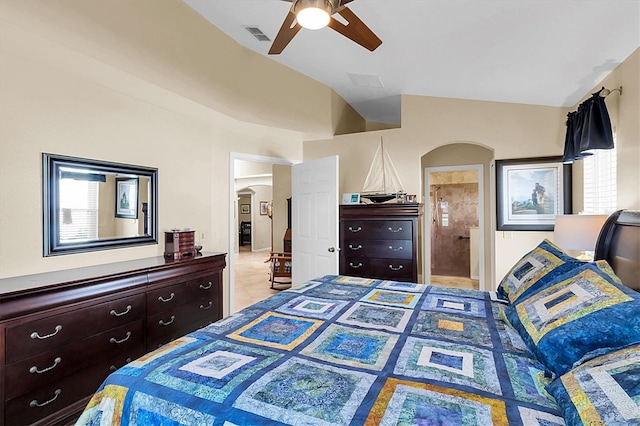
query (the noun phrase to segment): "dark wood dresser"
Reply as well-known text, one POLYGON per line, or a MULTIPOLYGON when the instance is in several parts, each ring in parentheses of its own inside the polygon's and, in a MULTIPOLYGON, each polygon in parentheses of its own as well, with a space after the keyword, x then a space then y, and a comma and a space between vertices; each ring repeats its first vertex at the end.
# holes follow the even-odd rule
POLYGON ((30 424, 45 425, 64 425, 75 420, 94 392, 110 372, 171 340, 222 318, 223 308, 222 289, 223 273, 226 263, 224 253, 205 253, 189 260, 171 261, 162 257, 143 259, 0 280, 0 400, 0 423, 9 426, 30 424))
POLYGON ((340 205, 340 274, 389 280, 417 282, 419 261, 418 254, 418 232, 423 209, 422 204, 358 204, 358 205, 340 205))

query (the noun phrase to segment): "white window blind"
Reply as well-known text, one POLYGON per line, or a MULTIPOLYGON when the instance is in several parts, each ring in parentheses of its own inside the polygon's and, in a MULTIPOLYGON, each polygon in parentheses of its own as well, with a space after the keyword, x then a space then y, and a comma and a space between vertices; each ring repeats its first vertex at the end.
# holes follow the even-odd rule
POLYGON ((66 179, 64 178, 60 180, 60 197, 59 228, 60 242, 74 242, 88 240, 96 240, 98 237, 98 192, 99 182, 86 180, 66 179))
POLYGON ((608 150, 595 150, 593 155, 587 157, 583 160, 584 176, 584 213, 593 214, 609 214, 613 212, 617 209, 617 184, 616 186, 617 161, 616 148, 608 150))

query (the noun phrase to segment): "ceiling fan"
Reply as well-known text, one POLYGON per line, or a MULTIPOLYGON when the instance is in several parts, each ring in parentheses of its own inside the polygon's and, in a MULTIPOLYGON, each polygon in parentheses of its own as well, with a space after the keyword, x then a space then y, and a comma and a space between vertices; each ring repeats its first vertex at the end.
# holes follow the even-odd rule
POLYGON ((328 26, 339 33, 371 51, 375 50, 382 42, 352 11, 344 6, 354 0, 282 0, 293 3, 268 53, 272 55, 281 53, 301 28, 318 29, 328 26), (347 23, 347 25, 331 16, 335 14, 340 15, 347 23))

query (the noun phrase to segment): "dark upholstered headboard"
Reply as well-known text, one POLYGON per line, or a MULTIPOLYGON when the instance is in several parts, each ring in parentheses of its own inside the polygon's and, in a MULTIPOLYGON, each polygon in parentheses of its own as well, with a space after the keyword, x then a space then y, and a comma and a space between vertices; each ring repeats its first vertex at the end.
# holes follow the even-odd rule
POLYGON ((636 210, 619 210, 612 214, 607 220, 603 226, 596 244, 594 259, 599 260, 604 259, 611 265, 617 275, 625 285, 634 289, 640 292, 640 211, 636 210))

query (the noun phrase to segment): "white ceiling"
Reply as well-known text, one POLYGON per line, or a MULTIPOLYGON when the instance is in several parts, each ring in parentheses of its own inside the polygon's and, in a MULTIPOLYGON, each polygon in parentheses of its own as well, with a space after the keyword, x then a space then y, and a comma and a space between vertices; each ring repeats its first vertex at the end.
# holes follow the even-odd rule
MULTIPOLYGON (((640 45, 640 0, 355 0, 347 6, 384 41, 375 52, 370 52, 329 28, 313 31, 302 29, 280 55, 268 57, 333 88, 367 120, 400 124, 400 95, 404 94, 569 107, 576 103, 640 45), (364 87, 356 85, 350 75, 364 76, 364 81, 380 81, 383 87, 364 87)), ((272 42, 259 42, 246 30, 245 26, 257 26, 273 41, 292 3, 279 0, 183 0, 213 24, 242 45, 266 56, 272 42)))

